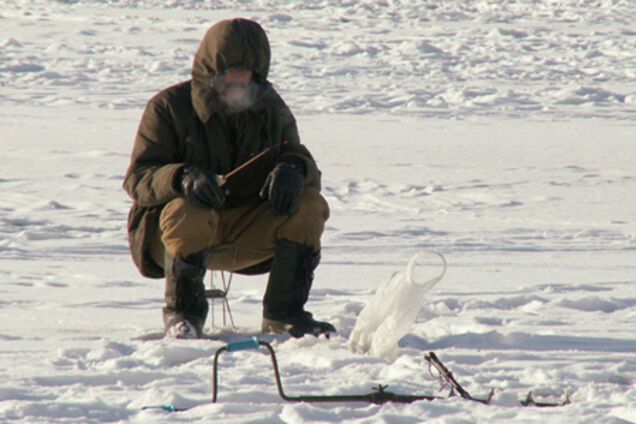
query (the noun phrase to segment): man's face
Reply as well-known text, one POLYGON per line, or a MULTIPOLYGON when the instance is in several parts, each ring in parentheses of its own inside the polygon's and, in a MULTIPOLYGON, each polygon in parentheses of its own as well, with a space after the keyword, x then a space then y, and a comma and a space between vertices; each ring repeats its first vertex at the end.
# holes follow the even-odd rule
POLYGON ((233 85, 233 84, 246 86, 251 80, 253 75, 253 71, 244 69, 236 68, 232 68, 223 73, 222 78, 224 83, 228 85, 233 85))
POLYGON ((253 71, 236 68, 232 68, 217 76, 214 86, 223 102, 230 110, 237 111, 249 108, 254 103, 256 91, 253 81, 253 71))

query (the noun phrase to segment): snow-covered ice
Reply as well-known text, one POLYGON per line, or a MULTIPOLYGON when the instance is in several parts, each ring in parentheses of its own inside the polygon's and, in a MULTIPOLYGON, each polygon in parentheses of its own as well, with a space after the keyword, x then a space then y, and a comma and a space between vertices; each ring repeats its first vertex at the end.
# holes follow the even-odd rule
MULTIPOLYGON (((186 0, 90 1, 1 0, 0 15, 0 279, 0 422, 357 422, 416 423, 505 422, 636 423, 636 172, 636 3, 630 0, 500 1, 449 2, 344 0, 231 2, 186 0), (457 399, 409 404, 289 404, 278 397, 267 355, 240 351, 221 357, 219 403, 211 404, 212 355, 225 343, 256 334, 266 277, 235 277, 230 297, 239 332, 223 330, 212 340, 168 342, 156 336, 161 327, 162 282, 140 278, 129 257, 124 226, 130 201, 120 187, 143 104, 158 90, 188 77, 192 57, 202 35, 214 21, 235 16, 251 17, 264 24, 273 47, 272 80, 298 117, 302 138, 317 158, 324 175, 324 191, 332 209, 309 309, 338 326, 339 335, 330 339, 265 337, 277 350, 287 394, 366 394, 379 383, 398 393, 446 394, 428 372, 424 354, 434 350, 469 391, 478 397, 495 388, 492 406, 457 399), (358 315, 377 287, 419 250, 438 250, 448 259, 448 275, 424 298, 418 319, 399 347, 395 362, 349 352, 347 341, 358 315), (570 392, 572 404, 558 409, 524 408, 517 403, 531 390, 540 398, 554 400, 570 392), (172 413, 141 408, 163 403, 191 410, 172 413)), ((433 260, 417 272, 435 274, 439 265, 433 260)))

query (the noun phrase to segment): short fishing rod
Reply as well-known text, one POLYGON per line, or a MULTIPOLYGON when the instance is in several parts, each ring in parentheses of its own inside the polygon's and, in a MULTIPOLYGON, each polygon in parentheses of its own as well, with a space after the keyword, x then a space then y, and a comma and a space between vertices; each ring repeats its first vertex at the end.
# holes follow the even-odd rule
POLYGON ((280 143, 271 146, 263 150, 231 171, 224 175, 217 174, 215 175, 217 184, 221 187, 227 182, 227 180, 244 169, 252 164, 264 156, 273 149, 286 144, 289 143, 285 140, 280 143))

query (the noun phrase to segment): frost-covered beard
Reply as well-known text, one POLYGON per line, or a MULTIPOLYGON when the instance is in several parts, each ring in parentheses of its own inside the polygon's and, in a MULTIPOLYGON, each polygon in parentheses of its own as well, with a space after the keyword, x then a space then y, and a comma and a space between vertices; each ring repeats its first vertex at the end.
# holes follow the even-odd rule
POLYGON ((217 93, 227 112, 232 113, 237 113, 249 109, 257 100, 259 88, 257 83, 253 80, 246 84, 235 83, 231 84, 226 84, 221 81, 216 82, 214 89, 217 93))

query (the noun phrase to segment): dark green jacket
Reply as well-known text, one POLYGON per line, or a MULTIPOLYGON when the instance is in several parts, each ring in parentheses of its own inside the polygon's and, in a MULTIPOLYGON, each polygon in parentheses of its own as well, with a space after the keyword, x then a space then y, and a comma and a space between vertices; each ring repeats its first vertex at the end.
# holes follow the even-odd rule
POLYGON ((220 21, 208 30, 195 56, 191 79, 163 90, 148 102, 139 126, 131 157, 131 162, 125 177, 124 188, 133 200, 128 220, 129 242, 133 259, 143 276, 158 278, 163 277, 163 271, 150 257, 149 246, 157 227, 160 213, 166 203, 181 195, 175 180, 186 163, 224 175, 268 147, 275 146, 266 155, 228 180, 224 187, 228 194, 226 204, 227 208, 255 205, 260 202, 259 193, 268 174, 283 155, 293 155, 304 159, 307 166, 306 184, 320 190, 320 173, 310 153, 300 142, 295 119, 288 107, 267 80, 270 58, 269 42, 263 29, 255 22, 243 19, 220 21), (253 70, 260 87, 256 102, 248 110, 231 114, 226 113, 213 88, 213 80, 216 75, 233 66, 239 66, 253 70))

